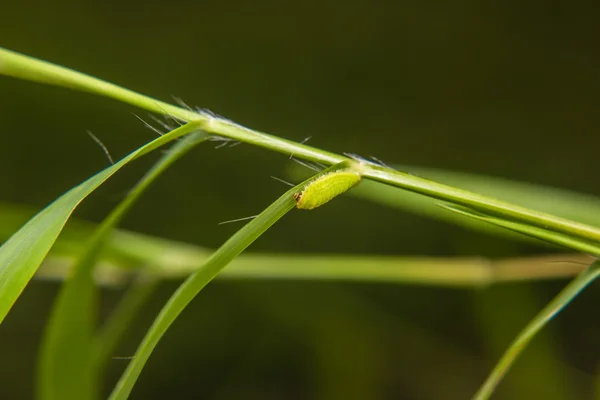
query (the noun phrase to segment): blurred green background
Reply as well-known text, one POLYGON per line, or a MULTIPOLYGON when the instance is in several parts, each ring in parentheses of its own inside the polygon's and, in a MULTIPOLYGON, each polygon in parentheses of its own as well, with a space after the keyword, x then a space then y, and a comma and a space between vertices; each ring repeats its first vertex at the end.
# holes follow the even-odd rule
MULTIPOLYGON (((418 2, 294 2, 110 1, 48 2, 26 0, 1 3, 0 43, 3 47, 61 64, 164 100, 177 96, 192 106, 205 107, 249 127, 299 141, 311 135, 310 144, 327 150, 373 155, 389 163, 445 168, 545 184, 600 196, 595 160, 600 139, 600 54, 598 47, 600 8, 595 1, 418 2)), ((133 393, 133 399, 464 399, 472 395, 517 332, 565 283, 504 284, 483 290, 447 289, 386 284, 220 281, 210 284, 176 322, 152 356, 133 393), (198 337, 209 338, 210 345, 198 344, 198 337)), ((155 136, 131 112, 148 119, 146 113, 104 98, 0 77, 0 200, 41 207, 108 164, 106 158, 85 131, 93 131, 118 159, 155 136)), ((242 144, 232 148, 199 147, 160 179, 124 221, 124 228, 210 247, 220 246, 240 225, 216 225, 221 221, 257 214, 286 188, 268 176, 284 177, 291 162, 284 156, 242 144)), ((501 257, 545 253, 546 249, 491 236, 345 197, 312 213, 291 213, 251 247, 250 251, 279 252, 501 257)), ((597 374, 600 323, 594 317, 600 295, 593 285, 537 338, 499 388, 496 398, 591 398, 597 374)), ((0 329, 0 399, 31 399, 37 345, 58 285, 33 281, 0 329)), ((99 222, 159 155, 155 154, 140 160, 114 178, 77 209, 76 217, 99 222)), ((130 356, 158 310, 176 286, 165 283, 130 332, 118 355, 130 356)), ((122 292, 106 290, 101 314, 106 316, 122 292)), ((107 391, 125 367, 126 360, 112 361, 107 391)))

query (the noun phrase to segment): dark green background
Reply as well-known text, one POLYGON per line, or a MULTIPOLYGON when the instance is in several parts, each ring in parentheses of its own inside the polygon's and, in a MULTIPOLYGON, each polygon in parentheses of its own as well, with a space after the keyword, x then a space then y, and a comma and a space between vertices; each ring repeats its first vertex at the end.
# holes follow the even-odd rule
MULTIPOLYGON (((179 1, 113 2, 0 2, 0 45, 85 72, 166 101, 177 95, 190 105, 204 107, 253 128, 298 141, 312 135, 310 144, 328 150, 373 155, 389 163, 439 167, 535 182, 600 195, 596 164, 600 118, 600 51, 598 46, 600 7, 596 1, 418 2, 204 2, 179 1)), ((134 391, 133 399, 464 399, 472 394, 517 332, 564 283, 504 285, 484 290, 451 290, 380 284, 221 282, 211 284, 175 324, 151 358, 134 391)), ((108 164, 85 130, 94 132, 118 159, 155 136, 132 115, 146 113, 108 99, 0 77, 0 199, 40 207, 108 164)), ((269 175, 284 177, 290 162, 285 156, 244 145, 216 150, 206 144, 173 167, 155 184, 122 225, 129 229, 216 248, 240 226, 216 224, 221 221, 258 213, 285 189, 269 175)), ((512 242, 344 197, 332 205, 311 213, 291 213, 253 245, 251 251, 508 256, 541 253, 544 249, 512 242)), ((591 398, 598 358, 597 286, 592 286, 538 338, 501 385, 497 398, 591 398)), ((31 399, 36 347, 57 285, 33 282, 0 329, 0 399, 31 399)), ((149 166, 158 154, 145 158, 118 175, 80 207, 75 216, 99 222, 149 166)), ((175 286, 165 284, 137 323, 119 355, 131 355, 146 328, 175 286)), ((106 314, 121 293, 108 290, 102 313, 106 314)), ((111 363, 111 380, 117 378, 127 361, 111 363)))

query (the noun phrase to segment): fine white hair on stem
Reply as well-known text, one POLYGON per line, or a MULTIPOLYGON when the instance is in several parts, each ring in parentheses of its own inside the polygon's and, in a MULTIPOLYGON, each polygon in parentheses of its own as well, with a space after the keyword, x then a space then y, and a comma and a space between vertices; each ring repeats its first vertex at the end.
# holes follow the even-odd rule
POLYGON ((213 126, 216 121, 221 120, 225 120, 219 116, 215 113, 208 109, 204 108, 196 108, 194 111, 203 117, 206 118, 206 123, 205 130, 210 133, 214 135, 214 131, 213 126))
POLYGON ((273 176, 271 176, 269 177, 275 180, 285 184, 291 187, 294 187, 295 185, 280 178, 273 176))
POLYGON ((111 164, 114 164, 114 162, 107 148, 98 137, 95 136, 92 132, 88 130, 87 133, 101 148, 111 164))
MULTIPOLYGON (((313 136, 309 136, 305 138, 300 142, 298 143, 303 144, 304 144, 308 142, 312 137, 313 136)), ((291 153, 289 157, 289 159, 292 159, 294 155, 294 153, 291 153)))
POLYGON ((166 117, 173 121, 176 124, 180 127, 184 125, 187 122, 182 120, 170 114, 167 114, 166 117))
POLYGON ((229 142, 233 140, 233 139, 217 135, 213 135, 209 137, 208 140, 211 141, 224 142, 222 141, 229 142))
POLYGON ((295 158, 292 158, 293 161, 301 165, 314 171, 318 172, 320 171, 319 168, 313 165, 299 160, 295 158))
POLYGON ((222 225, 230 223, 238 222, 248 220, 250 220, 255 218, 259 215, 252 215, 254 216, 245 217, 231 220, 220 222, 219 221, 218 225, 222 225))
POLYGON ((164 135, 164 132, 162 132, 155 127, 150 124, 143 119, 141 117, 134 113, 132 113, 135 117, 139 119, 146 127, 150 129, 156 133, 160 136, 164 135))
MULTIPOLYGON (((251 129, 233 121, 206 108, 195 108, 197 113, 203 116, 207 119, 205 129, 208 133, 215 134, 219 131, 220 127, 215 128, 214 126, 215 124, 222 125, 228 125, 237 129, 241 129, 246 131, 250 133, 254 136, 256 136, 256 132, 251 129)), ((263 143, 276 143, 272 139, 268 139, 263 135, 258 136, 261 138, 263 143)))
POLYGON ((214 112, 209 109, 205 108, 197 107, 194 111, 205 116, 212 118, 222 118, 221 116, 214 112))
POLYGON ((236 141, 233 139, 215 135, 212 136, 210 136, 208 140, 210 141, 221 142, 223 142, 216 146, 215 145, 215 149, 219 149, 233 143, 234 145, 236 141))
POLYGON ((176 103, 180 106, 188 110, 189 111, 194 111, 194 109, 188 105, 180 98, 176 96, 172 95, 171 96, 176 103))
POLYGON ((167 131, 170 131, 175 129, 175 127, 171 125, 157 117, 153 115, 150 115, 150 117, 164 129, 167 131))
POLYGON ((257 139, 256 144, 263 145, 271 144, 275 146, 281 145, 277 139, 253 130, 245 126, 235 122, 206 108, 197 108, 195 112, 207 118, 206 125, 203 129, 207 132, 214 135, 218 132, 212 125, 217 122, 221 125, 228 125, 237 129, 246 131, 257 139))
POLYGON ((162 111, 163 109, 164 115, 165 117, 170 119, 174 122, 179 126, 182 126, 189 121, 187 121, 177 117, 170 113, 156 101, 154 101, 155 105, 161 109, 162 111))
POLYGON ((342 153, 342 154, 360 163, 365 163, 373 165, 379 165, 375 163, 375 162, 365 158, 355 153, 346 152, 342 153))
POLYGON ((131 360, 135 358, 135 356, 112 356, 114 357, 110 357, 114 360, 131 360))
POLYGON ((234 147, 242 143, 243 142, 238 141, 234 141, 233 143, 228 146, 231 147, 229 148, 234 147))
POLYGON ((374 156, 370 156, 371 159, 381 166, 394 170, 396 170, 395 169, 391 167, 380 159, 374 156))
POLYGON ((228 143, 229 142, 225 141, 224 142, 216 146, 215 145, 215 149, 219 149, 226 146, 228 143))

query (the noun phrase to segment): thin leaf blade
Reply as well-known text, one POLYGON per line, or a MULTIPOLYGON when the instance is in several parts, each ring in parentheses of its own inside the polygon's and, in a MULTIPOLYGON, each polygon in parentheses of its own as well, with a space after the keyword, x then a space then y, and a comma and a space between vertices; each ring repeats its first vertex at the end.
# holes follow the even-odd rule
POLYGON ((192 122, 158 138, 132 153, 117 163, 102 171, 65 193, 29 221, 0 247, 0 324, 4 319, 12 306, 36 271, 55 241, 71 214, 79 203, 121 168, 131 161, 178 137, 198 129, 197 124, 192 122))
POLYGON ((62 287, 53 307, 43 338, 38 365, 38 397, 43 400, 58 400, 71 399, 78 400, 98 398, 101 369, 106 360, 95 356, 102 354, 94 346, 98 344, 93 338, 96 327, 95 317, 98 293, 92 274, 97 261, 107 243, 114 228, 155 179, 179 158, 195 145, 207 139, 208 135, 202 132, 195 132, 188 135, 177 143, 152 167, 102 223, 88 236, 82 252, 72 269, 72 274, 62 287))

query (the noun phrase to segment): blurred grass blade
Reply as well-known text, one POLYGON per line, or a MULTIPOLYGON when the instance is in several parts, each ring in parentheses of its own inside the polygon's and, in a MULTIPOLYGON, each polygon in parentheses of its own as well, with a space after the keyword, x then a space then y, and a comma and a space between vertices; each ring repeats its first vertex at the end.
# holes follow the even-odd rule
MULTIPOLYGON (((281 218, 295 206, 294 193, 300 192, 310 180, 308 180, 289 190, 255 218, 238 231, 229 239, 201 266, 179 287, 162 309, 139 346, 133 358, 130 362, 110 396, 110 400, 123 400, 127 399, 148 358, 166 331, 192 299, 228 264, 257 239, 271 226, 281 218)), ((324 170, 315 176, 321 176, 341 168, 347 168, 347 162, 342 162, 324 170)))
POLYGON ((516 232, 521 233, 551 243, 596 256, 600 255, 600 246, 575 237, 571 237, 567 235, 529 225, 492 216, 464 207, 446 204, 439 204, 441 207, 459 214, 495 225, 516 232))
POLYGON ((160 137, 130 154, 119 162, 102 171, 65 193, 30 220, 0 247, 0 323, 2 322, 14 303, 21 293, 52 246, 63 227, 73 211, 82 200, 122 167, 131 161, 178 137, 196 130, 198 126, 194 123, 189 123, 165 135, 160 137))
MULTIPOLYGON (((218 279, 287 280, 304 280, 350 282, 366 282, 433 286, 454 288, 481 287, 508 282, 520 282, 559 279, 575 276, 584 269, 583 264, 590 261, 589 256, 578 254, 556 254, 545 256, 522 257, 499 259, 489 259, 482 257, 455 257, 344 255, 264 254, 253 253, 241 255, 234 260, 219 274, 218 279)), ((163 279, 185 279, 209 258, 205 251, 181 253, 181 258, 172 257, 181 247, 169 247, 162 261, 150 267, 140 266, 141 270, 163 279)), ((109 287, 120 287, 130 280, 133 270, 129 261, 119 265, 119 260, 104 260, 94 273, 97 283, 109 287)), ((70 274, 72 259, 64 256, 49 256, 35 276, 40 279, 63 280, 70 274)))
POLYGON ((141 311, 146 302, 150 297, 160 282, 158 275, 141 272, 134 281, 100 330, 94 338, 92 350, 93 361, 96 365, 96 371, 101 375, 107 363, 111 358, 121 339, 125 334, 131 324, 141 311))
POLYGON ((96 311, 97 290, 91 273, 113 229, 155 179, 179 158, 195 145, 207 139, 207 134, 200 132, 193 132, 177 142, 145 175, 93 233, 87 237, 83 250, 72 269, 71 275, 62 287, 52 309, 42 342, 38 367, 38 397, 43 400, 82 399, 98 398, 99 372, 97 366, 105 361, 95 360, 92 350, 92 339, 96 326, 96 311))
MULTIPOLYGON (((236 279, 321 280, 378 282, 456 287, 475 287, 511 281, 522 281, 556 279, 574 276, 583 270, 581 263, 589 262, 589 256, 569 254, 501 259, 490 259, 482 257, 445 257, 317 254, 286 254, 250 253, 240 255, 219 274, 219 278, 236 279)), ((98 284, 109 286, 121 286, 127 283, 135 271, 142 269, 165 279, 182 279, 192 273, 209 258, 212 250, 189 244, 118 229, 112 232, 94 274, 98 284)), ((68 276, 77 255, 81 254, 87 238, 92 235, 96 225, 71 218, 36 275, 40 279, 63 280, 68 276)), ((0 202, 0 240, 11 233, 34 213, 30 208, 0 202)), ((467 219, 457 214, 462 219, 467 219)))
POLYGON ((565 307, 587 286, 600 275, 600 262, 596 261, 588 268, 567 285, 547 306, 543 308, 522 331, 512 343, 496 365, 490 375, 482 386, 474 396, 474 400, 483 400, 488 399, 514 362, 519 355, 538 332, 555 316, 565 307))

